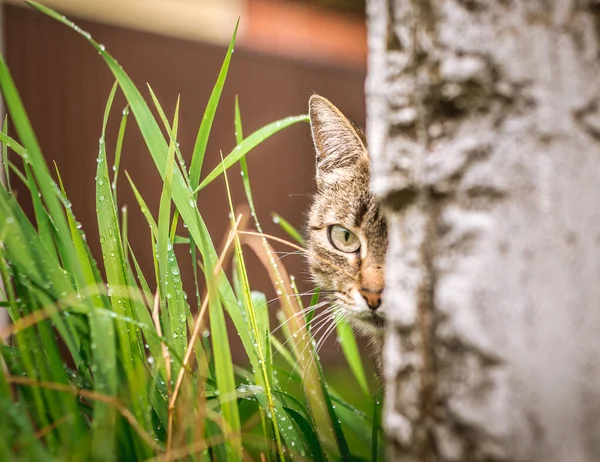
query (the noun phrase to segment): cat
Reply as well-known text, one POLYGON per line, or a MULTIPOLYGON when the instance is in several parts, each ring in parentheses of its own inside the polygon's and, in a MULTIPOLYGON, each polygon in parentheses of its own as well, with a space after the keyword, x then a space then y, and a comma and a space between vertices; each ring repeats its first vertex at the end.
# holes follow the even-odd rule
POLYGON ((313 95, 309 101, 309 114, 312 137, 316 153, 316 178, 317 190, 308 214, 308 223, 306 232, 308 265, 313 280, 322 290, 338 314, 350 322, 354 329, 368 337, 376 350, 375 355, 380 357, 386 320, 385 305, 382 299, 384 284, 384 263, 387 245, 387 223, 381 206, 370 190, 370 162, 363 133, 350 123, 340 110, 324 97, 313 95))

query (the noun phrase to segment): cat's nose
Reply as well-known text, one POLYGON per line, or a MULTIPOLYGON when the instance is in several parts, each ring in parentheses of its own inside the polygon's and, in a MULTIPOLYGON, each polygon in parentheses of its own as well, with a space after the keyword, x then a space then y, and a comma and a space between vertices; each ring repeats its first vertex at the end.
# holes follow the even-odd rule
POLYGON ((366 302, 370 309, 374 311, 380 306, 381 302, 381 291, 376 291, 365 288, 361 288, 359 292, 366 302))

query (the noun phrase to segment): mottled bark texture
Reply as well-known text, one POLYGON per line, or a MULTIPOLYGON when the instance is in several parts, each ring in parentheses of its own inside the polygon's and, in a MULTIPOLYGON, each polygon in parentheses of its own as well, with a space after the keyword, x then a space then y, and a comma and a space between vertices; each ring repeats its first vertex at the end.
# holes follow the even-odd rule
POLYGON ((387 207, 390 245, 387 260, 385 301, 391 316, 384 353, 386 389, 385 427, 389 437, 389 461, 600 461, 600 105, 599 2, 585 0, 369 0, 368 9, 370 58, 367 85, 368 136, 372 165, 372 188, 387 207))

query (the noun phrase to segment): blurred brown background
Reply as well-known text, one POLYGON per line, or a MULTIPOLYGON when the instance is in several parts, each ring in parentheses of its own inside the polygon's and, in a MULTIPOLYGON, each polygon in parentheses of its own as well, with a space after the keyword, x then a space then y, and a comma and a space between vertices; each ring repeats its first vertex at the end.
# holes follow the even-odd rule
MULTIPOLYGON (((66 14, 104 46, 119 62, 147 98, 146 82, 151 85, 169 117, 173 115, 177 94, 181 94, 179 142, 188 165, 200 119, 218 73, 236 18, 241 17, 240 31, 224 91, 214 123, 203 169, 205 175, 220 161, 219 152, 227 153, 235 146, 233 121, 235 95, 239 96, 245 135, 272 121, 289 115, 305 113, 309 96, 315 92, 330 98, 355 124, 364 125, 364 85, 366 54, 364 1, 250 0, 102 0, 96 1, 56 0, 44 2, 66 14)), ((82 223, 97 261, 101 262, 96 220, 94 178, 103 110, 113 79, 102 59, 84 39, 75 32, 14 0, 4 7, 4 53, 48 161, 57 163, 77 217, 82 223)), ((300 229, 314 188, 314 156, 308 124, 301 124, 282 131, 247 156, 258 215, 266 232, 286 237, 271 220, 270 213, 275 210, 300 229)), ((121 169, 128 171, 156 217, 161 189, 161 182, 134 121, 130 116, 123 151, 121 169)), ((119 176, 119 205, 129 206, 129 233, 135 253, 148 276, 153 272, 149 230, 124 175, 119 176)), ((224 183, 221 178, 200 193, 199 206, 216 244, 221 241, 228 227, 228 208, 224 183)), ((274 295, 265 271, 255 258, 249 260, 252 288, 274 295)), ((302 258, 293 256, 283 259, 289 272, 302 281, 302 290, 311 288, 302 258)), ((124 98, 117 98, 107 139, 109 153, 113 152, 124 98)), ((237 167, 229 171, 235 205, 246 201, 237 167)), ((189 254, 180 251, 182 271, 189 295, 193 294, 189 254)), ((324 361, 339 358, 339 350, 332 341, 322 352, 324 361)))

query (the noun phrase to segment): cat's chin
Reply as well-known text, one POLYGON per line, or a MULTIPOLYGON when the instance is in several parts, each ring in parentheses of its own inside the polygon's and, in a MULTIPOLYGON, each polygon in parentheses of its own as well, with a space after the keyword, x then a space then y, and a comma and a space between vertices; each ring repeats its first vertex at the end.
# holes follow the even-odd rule
POLYGON ((385 326, 385 320, 380 316, 371 312, 367 312, 369 313, 352 314, 349 318, 353 325, 360 331, 366 334, 375 335, 383 335, 384 330, 385 326))

